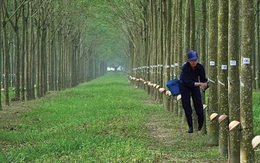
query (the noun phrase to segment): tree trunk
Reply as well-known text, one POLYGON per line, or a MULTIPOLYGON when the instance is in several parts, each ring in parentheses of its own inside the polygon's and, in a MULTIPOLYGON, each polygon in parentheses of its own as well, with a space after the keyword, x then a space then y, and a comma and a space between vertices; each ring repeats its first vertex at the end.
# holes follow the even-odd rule
MULTIPOLYGON (((190 40, 190 35, 191 37, 190 32, 191 34, 190 30, 191 30, 190 24, 191 26, 190 21, 190 0, 188 0, 186 1, 185 10, 186 10, 185 13, 184 31, 184 54, 185 54, 189 51, 191 46, 190 43, 191 43, 190 40)), ((187 61, 187 57, 186 56, 182 58, 184 59, 183 62, 185 62, 187 61)))
MULTIPOLYGON (((230 61, 229 66, 228 76, 229 80, 228 87, 229 119, 230 123, 234 120, 239 120, 240 118, 240 97, 238 96, 240 93, 240 89, 237 89, 240 87, 239 76, 239 40, 239 6, 239 1, 230 1, 229 4, 229 24, 228 29, 229 27, 228 40, 228 61, 230 61)), ((229 163, 236 163, 240 162, 240 132, 237 130, 232 131, 234 132, 230 132, 229 137, 229 159, 229 163)))
MULTIPOLYGON (((176 63, 177 61, 178 65, 176 68, 176 73, 178 77, 180 74, 183 62, 183 43, 183 15, 182 17, 183 9, 183 2, 182 0, 178 0, 177 3, 177 16, 176 14, 177 22, 177 30, 175 30, 177 34, 176 35, 177 37, 176 41, 177 43, 175 49, 176 47, 176 54, 175 54, 177 57, 176 63)), ((183 116, 183 110, 181 102, 181 100, 179 100, 178 102, 177 100, 178 110, 178 116, 181 117, 183 116)))
MULTIPOLYGON (((153 74, 151 74, 152 69, 153 69, 151 65, 154 63, 155 55, 154 56, 155 48, 154 50, 156 40, 155 39, 155 30, 156 26, 155 22, 155 18, 157 10, 157 2, 155 1, 150 0, 150 7, 151 5, 150 10, 150 23, 149 21, 150 26, 150 30, 149 33, 150 31, 149 45, 150 49, 149 51, 150 55, 148 56, 149 58, 149 65, 146 66, 150 66, 147 68, 148 74, 148 75, 146 79, 144 80, 151 81, 153 77, 153 74)), ((151 94, 151 90, 150 87, 145 87, 147 88, 147 92, 149 96, 151 94)))
MULTIPOLYGON (((140 70, 142 71, 141 74, 143 75, 139 76, 146 79, 148 78, 148 74, 146 72, 146 68, 143 67, 145 65, 149 65, 150 59, 148 51, 149 43, 149 35, 150 27, 149 29, 150 19, 149 15, 150 13, 149 4, 149 0, 144 0, 143 3, 143 12, 144 18, 142 24, 143 22, 143 31, 144 35, 143 40, 143 53, 142 66, 143 68, 140 70)), ((142 87, 144 86, 142 85, 141 85, 142 87)))
POLYGON ((40 33, 39 20, 37 20, 37 29, 36 34, 37 32, 36 36, 36 40, 37 54, 37 59, 36 57, 37 63, 37 71, 36 69, 37 79, 36 78, 37 85, 36 83, 37 87, 37 96, 38 98, 41 97, 41 88, 42 90, 41 86, 42 88, 41 81, 41 72, 40 74, 41 68, 40 70, 41 65, 42 61, 41 63, 41 59, 40 55, 41 57, 40 44, 40 36, 41 38, 40 33))
POLYGON ((30 64, 29 62, 31 69, 30 71, 31 75, 30 86, 31 88, 30 99, 35 99, 35 86, 34 88, 35 83, 36 79, 35 81, 36 75, 35 52, 34 46, 35 48, 34 26, 34 20, 32 16, 34 11, 33 8, 33 2, 29 2, 30 4, 30 32, 29 30, 30 36, 30 40, 29 38, 30 42, 29 49, 27 49, 31 52, 29 52, 30 56, 30 64))
POLYGON ((41 45, 40 50, 41 48, 41 63, 42 61, 41 68, 41 72, 40 70, 41 76, 41 82, 42 86, 41 95, 40 97, 42 97, 46 94, 47 90, 47 61, 46 44, 47 28, 45 24, 44 24, 41 31, 41 45))
POLYGON ((259 57, 260 51, 260 24, 260 1, 258 0, 257 0, 256 9, 257 10, 256 17, 256 54, 259 54, 255 56, 255 61, 256 67, 255 65, 256 73, 256 89, 259 90, 260 90, 260 55, 259 57))
POLYGON ((190 6, 189 4, 190 12, 189 10, 190 14, 190 49, 188 50, 192 49, 197 51, 195 44, 195 33, 196 29, 194 28, 196 28, 195 23, 195 7, 194 0, 187 0, 190 1, 190 6))
MULTIPOLYGON (((219 65, 218 72, 218 82, 219 80, 218 88, 219 94, 218 92, 219 111, 219 115, 226 115, 228 116, 228 81, 227 82, 228 72, 227 68, 228 66, 228 14, 228 0, 219 0, 218 25, 218 67, 219 65)), ((227 117, 226 119, 222 121, 219 125, 219 152, 221 156, 227 156, 228 152, 228 124, 227 117)))
MULTIPOLYGON (((49 73, 48 80, 48 90, 50 91, 54 91, 55 89, 55 64, 57 61, 55 59, 56 54, 55 43, 56 43, 55 36, 56 36, 55 33, 55 25, 54 21, 51 21, 50 24, 49 40, 50 42, 49 48, 48 69, 48 75, 49 73)), ((54 14, 52 14, 50 19, 54 19, 54 14)))
MULTIPOLYGON (((171 62, 172 46, 172 3, 173 2, 169 1, 167 3, 167 8, 168 8, 167 12, 168 16, 167 14, 168 19, 167 24, 167 46, 167 51, 165 57, 166 57, 166 61, 165 62, 167 66, 165 67, 165 71, 164 82, 162 82, 165 83, 170 80, 170 68, 171 62)), ((170 105, 169 100, 167 96, 164 96, 164 105, 166 110, 170 110, 170 105)), ((162 86, 163 88, 164 84, 162 86)))
MULTIPOLYGON (((183 63, 187 62, 187 58, 186 54, 190 49, 190 45, 191 47, 190 42, 191 44, 190 37, 191 36, 190 33, 191 33, 190 30, 191 30, 190 27, 191 23, 190 25, 190 0, 186 0, 185 9, 184 27, 184 41, 183 52, 184 50, 183 54, 184 54, 183 60, 182 64, 183 63)), ((184 113, 182 117, 182 122, 186 122, 186 118, 184 113)))
MULTIPOLYGON (((217 99, 218 99, 217 87, 218 82, 216 74, 217 74, 217 48, 218 50, 217 45, 218 39, 217 34, 218 24, 217 26, 218 14, 217 16, 218 10, 218 1, 214 0, 210 0, 209 5, 209 50, 208 57, 209 63, 208 72, 208 76, 210 83, 209 95, 208 106, 209 110, 208 111, 208 117, 213 113, 218 113, 218 103, 217 99)), ((207 143, 207 145, 211 146, 215 146, 218 145, 219 137, 219 132, 218 125, 216 121, 213 121, 208 123, 208 131, 209 139, 207 143)))
MULTIPOLYGON (((159 61, 159 57, 158 53, 160 52, 159 49, 159 42, 160 36, 159 38, 160 21, 160 14, 161 10, 160 5, 161 7, 160 1, 153 2, 154 4, 154 17, 153 22, 154 26, 153 33, 153 45, 154 49, 152 53, 152 59, 150 69, 151 77, 151 81, 156 81, 157 77, 157 67, 154 65, 157 65, 159 61)), ((149 86, 149 90, 148 91, 150 95, 153 95, 153 91, 149 86)))
POLYGON ((241 158, 240 162, 250 162, 250 163, 255 161, 254 155, 254 151, 251 143, 253 136, 253 119, 252 96, 252 86, 253 78, 252 69, 253 65, 252 64, 254 48, 254 26, 255 22, 254 15, 254 0, 242 0, 242 18, 241 49, 241 68, 240 72, 241 76, 241 82, 240 105, 241 109, 240 111, 241 117, 240 119, 242 127, 242 132, 241 151, 241 158))
MULTIPOLYGON (((2 98, 1 100, 2 94, 1 96, 2 88, 2 75, 3 77, 2 73, 1 68, 2 70, 2 52, 3 52, 1 49, 0 54, 0 110, 2 110, 2 98)), ((0 17, 1 23, 2 25, 2 18, 4 13, 2 12, 4 11, 3 8, 3 0, 0 0, 0 17)), ((0 32, 0 46, 2 46, 2 33, 0 32)), ((0 26, 0 30, 1 32, 2 30, 2 26, 1 24, 0 26)))
MULTIPOLYGON (((207 12, 206 5, 206 0, 202 0, 201 3, 201 15, 200 32, 200 52, 199 50, 200 57, 200 61, 203 65, 204 64, 206 71, 207 69, 205 62, 206 63, 207 63, 206 56, 206 27, 207 29, 206 22, 206 16, 207 12)), ((206 134, 206 126, 207 120, 205 115, 205 118, 203 128, 201 131, 201 133, 206 134)), ((205 92, 202 92, 202 96, 203 104, 207 103, 206 102, 206 99, 205 92)))
POLYGON ((25 100, 25 74, 26 76, 25 71, 25 67, 26 51, 25 47, 26 43, 26 25, 25 10, 25 6, 23 6, 22 9, 22 38, 21 51, 21 55, 19 59, 21 60, 21 70, 20 68, 21 72, 20 71, 21 75, 21 80, 20 84, 21 88, 20 92, 21 96, 21 100, 25 100))
MULTIPOLYGON (((15 98, 20 99, 20 75, 21 69, 20 62, 21 64, 20 53, 20 37, 18 24, 19 16, 19 15, 16 11, 15 15, 14 30, 15 36, 14 41, 15 39, 15 54, 16 66, 15 64, 16 68, 16 72, 15 75, 16 73, 15 90, 15 98)), ((17 0, 14 0, 14 7, 16 10, 17 6, 17 0)))
POLYGON ((4 3, 5 2, 1 1, 1 19, 2 32, 3 38, 3 47, 4 65, 4 89, 5 101, 5 105, 9 106, 10 105, 9 96, 9 70, 10 62, 9 64, 10 56, 8 47, 7 30, 7 23, 5 17, 4 10, 4 3))
POLYGON ((32 75, 31 70, 31 58, 29 46, 31 46, 32 43, 29 42, 29 29, 28 29, 29 27, 28 22, 30 6, 28 5, 30 5, 28 2, 26 7, 25 5, 27 12, 25 18, 26 18, 25 21, 25 52, 26 56, 25 61, 26 70, 25 68, 26 75, 25 73, 26 79, 25 77, 26 81, 26 100, 31 100, 32 94, 32 90, 33 88, 31 86, 32 75))

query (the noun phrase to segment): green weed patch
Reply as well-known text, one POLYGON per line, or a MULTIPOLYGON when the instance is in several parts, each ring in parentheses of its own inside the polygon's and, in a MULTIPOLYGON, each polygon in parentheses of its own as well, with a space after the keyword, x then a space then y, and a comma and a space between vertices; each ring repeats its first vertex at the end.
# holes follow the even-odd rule
MULTIPOLYGON (((0 142, 1 146, 0 153, 0 162, 98 162, 190 162, 226 162, 228 158, 221 158, 218 154, 218 147, 206 147, 207 136, 198 133, 190 134, 186 134, 186 123, 183 123, 179 117, 176 117, 171 113, 165 111, 162 105, 155 102, 141 89, 136 89, 131 85, 123 74, 117 73, 108 73, 108 74, 90 82, 79 85, 78 87, 59 92, 52 92, 44 98, 26 102, 17 102, 8 108, 4 108, 0 113, 0 118, 1 122, 0 127, 0 142)), ((260 129, 256 129, 256 134, 260 129)))

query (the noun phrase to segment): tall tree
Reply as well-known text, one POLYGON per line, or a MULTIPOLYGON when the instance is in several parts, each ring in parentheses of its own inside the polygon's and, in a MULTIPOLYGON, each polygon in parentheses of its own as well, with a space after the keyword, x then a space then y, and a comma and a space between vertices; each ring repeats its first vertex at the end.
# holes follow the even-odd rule
MULTIPOLYGON (((20 65, 21 61, 20 56, 20 39, 19 28, 18 24, 20 16, 19 17, 20 13, 21 10, 17 10, 20 12, 15 12, 14 21, 14 27, 13 25, 15 36, 14 35, 15 39, 14 37, 15 47, 15 52, 16 68, 16 76, 15 87, 16 85, 15 92, 15 96, 16 98, 20 98, 20 77, 21 67, 20 65)), ((19 8, 17 7, 18 5, 17 4, 17 0, 14 0, 14 7, 15 9, 19 8)))
MULTIPOLYGON (((194 0, 189 0, 190 2, 189 9, 190 7, 190 45, 189 50, 192 49, 198 52, 197 48, 196 50, 195 39, 195 34, 196 30, 195 19, 196 15, 194 14, 196 14, 195 9, 195 5, 194 0)), ((198 118, 197 116, 193 116, 193 126, 196 131, 198 127, 198 118)), ((195 113, 196 112, 193 106, 193 113, 195 113)))
MULTIPOLYGON (((206 0, 201 0, 201 10, 200 15, 201 13, 200 30, 200 46, 199 50, 200 58, 200 62, 204 64, 206 70, 207 70, 205 62, 206 63, 207 63, 206 60, 206 33, 207 35, 206 30, 207 27, 206 22, 207 21, 206 18, 207 12, 206 5, 207 7, 206 2, 206 0)), ((206 127, 205 127, 207 122, 205 117, 204 123, 205 121, 204 126, 202 130, 202 133, 205 134, 206 132, 206 127)), ((202 92, 203 102, 204 105, 206 103, 206 99, 205 92, 202 92)))
MULTIPOLYGON (((184 52, 185 54, 189 51, 191 46, 190 43, 191 43, 190 40, 190 35, 191 37, 190 32, 191 29, 190 24, 191 26, 190 21, 190 0, 187 0, 185 6, 185 13, 184 28, 184 52)), ((184 61, 183 59, 183 62, 186 62, 186 57, 183 57, 184 61)))
MULTIPOLYGON (((190 47, 188 48, 195 50, 197 50, 195 46, 195 33, 196 29, 195 20, 196 15, 195 14, 195 5, 194 0, 187 0, 190 1, 190 6, 189 4, 190 12, 190 47)), ((196 126, 195 128, 197 128, 196 126)))
MULTIPOLYGON (((185 54, 190 50, 191 44, 190 37, 191 37, 190 33, 191 35, 190 29, 191 31, 190 27, 191 29, 190 24, 191 26, 190 19, 190 15, 191 17, 190 10, 190 0, 187 0, 185 4, 185 10, 184 27, 183 49, 183 52, 185 56, 183 57, 182 58, 182 63, 185 63, 187 60, 187 58, 185 54)), ((183 114, 182 118, 182 122, 185 122, 186 120, 185 114, 183 114)), ((195 118, 193 118, 193 121, 195 121, 195 118)), ((195 125, 194 128, 196 128, 195 125)))
MULTIPOLYGON (((1 96, 2 90, 2 70, 1 72, 2 66, 2 61, 1 63, 2 59, 2 52, 3 52, 1 49, 0 54, 0 110, 2 110, 2 98, 1 100, 2 94, 1 96)), ((0 0, 0 20, 1 20, 3 12, 3 6, 2 8, 3 4, 3 0, 0 0)), ((0 43, 2 47, 2 35, 1 33, 3 32, 0 32, 0 43)), ((2 21, 0 21, 0 31, 2 31, 2 21)))
MULTIPOLYGON (((165 57, 166 57, 165 65, 168 65, 165 68, 164 79, 163 83, 165 83, 170 80, 171 76, 169 75, 171 74, 170 70, 171 70, 169 65, 171 65, 171 61, 172 47, 173 47, 172 44, 172 3, 171 1, 167 1, 167 33, 167 37, 166 39, 167 45, 166 49, 167 48, 165 57)), ((164 102, 166 110, 170 110, 170 107, 169 98, 167 95, 164 99, 164 102)))
POLYGON ((3 47, 4 65, 4 89, 5 101, 5 105, 9 106, 10 105, 9 96, 9 73, 10 61, 9 63, 10 57, 8 45, 7 27, 7 21, 6 14, 5 10, 6 10, 4 1, 1 2, 2 5, 0 6, 1 8, 1 18, 2 34, 3 40, 2 38, 3 43, 3 47))
MULTIPOLYGON (((256 9, 257 13, 256 14, 256 54, 259 54, 260 52, 260 25, 260 1, 258 0, 257 0, 256 9)), ((255 60, 256 67, 255 65, 256 73, 256 89, 260 90, 260 56, 258 55, 256 55, 255 58, 256 62, 255 60)))
MULTIPOLYGON (((157 73, 156 75, 157 68, 154 66, 152 65, 156 65, 158 61, 158 55, 157 57, 158 49, 158 44, 159 36, 158 38, 159 20, 159 13, 160 9, 159 5, 159 1, 152 1, 152 11, 153 15, 152 22, 151 28, 152 26, 152 35, 151 39, 152 39, 151 43, 151 47, 152 47, 150 59, 151 61, 149 66, 150 66, 151 77, 150 79, 151 81, 155 80, 157 73)), ((147 93, 152 94, 152 91, 149 86, 148 91, 149 92, 147 93)))
POLYGON ((241 153, 241 158, 240 162, 254 162, 254 151, 252 147, 251 143, 253 136, 253 120, 252 97, 252 85, 253 79, 252 60, 254 49, 254 25, 255 21, 254 14, 254 0, 242 0, 242 22, 241 45, 241 66, 240 70, 241 77, 241 81, 240 105, 241 109, 240 112, 241 116, 240 120, 242 127, 241 153))
MULTIPOLYGON (((177 39, 174 41, 177 43, 175 49, 176 47, 176 53, 173 54, 177 55, 177 60, 178 66, 176 68, 176 74, 179 76, 183 62, 183 58, 186 58, 183 55, 183 15, 183 2, 182 0, 178 0, 177 3, 177 16, 176 14, 177 22, 177 28, 176 33, 177 39)), ((183 109, 181 103, 181 101, 178 101, 178 116, 181 117, 183 116, 184 117, 182 113, 183 113, 183 109)))
MULTIPOLYGON (((209 108, 208 112, 209 116, 213 113, 218 113, 218 103, 217 98, 218 100, 217 85, 217 75, 216 77, 217 71, 217 52, 218 46, 217 44, 218 40, 218 36, 217 32, 218 30, 218 26, 216 22, 218 22, 218 1, 214 0, 210 0, 209 5, 209 39, 208 60, 209 64, 208 71, 208 78, 210 82, 209 96, 208 103, 208 108, 209 108)), ((218 145, 219 138, 219 134, 218 125, 216 121, 213 121, 208 123, 208 131, 209 139, 207 143, 207 144, 211 146, 218 145)))
MULTIPOLYGON (((218 24, 218 67, 219 65, 218 72, 218 84, 219 82, 218 89, 219 113, 221 115, 227 115, 228 117, 228 84, 227 80, 228 72, 228 20, 228 5, 229 1, 227 0, 219 0, 218 24)), ((226 119, 222 121, 219 125, 219 152, 221 156, 227 156, 228 152, 228 124, 227 117, 226 119)))
POLYGON ((30 79, 28 81, 28 91, 27 100, 30 100, 35 99, 35 87, 34 89, 35 79, 36 74, 35 71, 35 51, 35 44, 34 39, 35 41, 34 32, 34 20, 33 15, 35 11, 33 7, 33 3, 31 0, 28 5, 29 5, 29 27, 29 35, 28 33, 29 40, 28 55, 29 55, 28 59, 29 69, 28 71, 29 75, 28 75, 30 79))
MULTIPOLYGON (((229 4, 229 8, 228 39, 228 62, 229 60, 228 76, 229 80, 228 87, 229 119, 231 123, 234 120, 239 120, 240 118, 240 97, 238 96, 240 93, 240 89, 237 89, 240 87, 239 76, 239 40, 239 1, 230 1, 229 4)), ((238 130, 234 130, 230 132, 229 137, 229 162, 231 163, 235 163, 240 162, 240 134, 238 130)))
POLYGON ((26 77, 25 70, 26 62, 25 64, 26 59, 25 61, 27 55, 25 54, 27 54, 26 49, 27 51, 26 47, 27 41, 26 43, 27 34, 26 36, 27 26, 27 19, 28 17, 26 15, 26 6, 24 5, 23 4, 21 9, 22 25, 22 38, 21 42, 22 40, 21 49, 21 55, 19 59, 20 61, 21 59, 21 67, 20 71, 21 78, 20 83, 21 81, 21 87, 20 91, 21 99, 23 100, 27 99, 25 97, 25 89, 26 91, 25 82, 26 77))
MULTIPOLYGON (((150 4, 149 0, 144 0, 143 5, 143 13, 144 17, 143 21, 144 29, 143 28, 144 34, 144 48, 143 52, 144 50, 143 66, 151 64, 150 63, 150 59, 148 50, 149 48, 149 35, 150 27, 149 29, 150 19, 150 15, 149 15, 151 10, 149 10, 149 2, 150 4)), ((142 77, 147 78, 148 78, 148 74, 146 72, 145 68, 142 68, 143 73, 142 77)))

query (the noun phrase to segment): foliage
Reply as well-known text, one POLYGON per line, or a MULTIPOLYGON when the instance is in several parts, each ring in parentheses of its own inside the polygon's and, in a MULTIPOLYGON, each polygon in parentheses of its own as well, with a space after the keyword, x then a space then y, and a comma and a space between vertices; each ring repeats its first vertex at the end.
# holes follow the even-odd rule
POLYGON ((85 20, 79 20, 86 22, 87 26, 84 32, 86 42, 92 46, 94 45, 98 56, 102 58, 107 61, 108 66, 114 67, 117 66, 122 65, 126 62, 125 58, 125 54, 128 49, 127 46, 127 42, 124 33, 123 34, 121 23, 118 17, 111 11, 113 3, 105 1, 83 1, 81 2, 88 5, 88 13, 90 16, 85 20))

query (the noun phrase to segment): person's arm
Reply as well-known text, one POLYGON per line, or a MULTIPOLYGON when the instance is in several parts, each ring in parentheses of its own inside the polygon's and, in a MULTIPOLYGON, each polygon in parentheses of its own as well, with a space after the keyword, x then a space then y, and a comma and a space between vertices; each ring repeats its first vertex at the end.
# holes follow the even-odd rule
POLYGON ((208 83, 206 82, 195 82, 194 85, 196 87, 200 86, 203 90, 207 88, 208 87, 208 83))
POLYGON ((200 76, 199 74, 200 78, 200 82, 204 83, 208 81, 206 77, 206 75, 205 71, 204 66, 200 64, 200 76))
POLYGON ((200 78, 200 82, 196 82, 195 81, 194 86, 199 86, 203 89, 201 90, 206 90, 208 88, 208 84, 207 81, 208 81, 206 77, 204 66, 200 64, 200 76, 199 74, 200 78))
POLYGON ((204 92, 209 86, 207 81, 208 81, 205 74, 205 70, 202 64, 201 66, 200 69, 201 67, 200 74, 200 82, 196 82, 195 81, 194 86, 200 86, 204 92))

